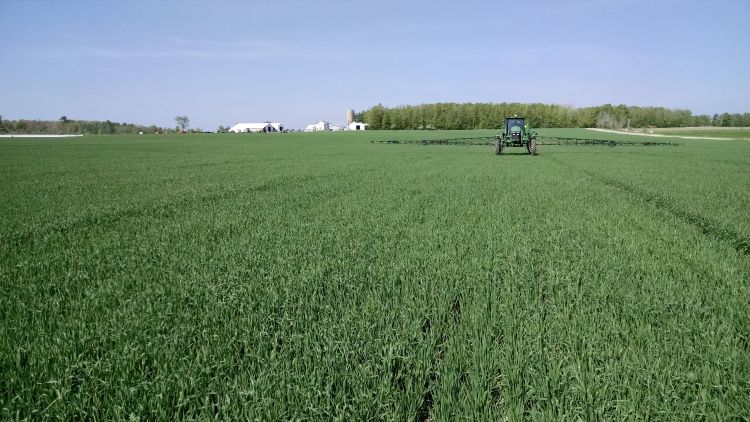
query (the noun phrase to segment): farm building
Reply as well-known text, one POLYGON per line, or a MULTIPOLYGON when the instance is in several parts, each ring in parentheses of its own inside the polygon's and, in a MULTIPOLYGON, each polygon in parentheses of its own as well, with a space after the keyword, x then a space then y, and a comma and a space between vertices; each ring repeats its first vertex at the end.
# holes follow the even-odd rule
POLYGON ((231 127, 228 131, 236 133, 243 133, 274 132, 283 132, 284 128, 282 123, 274 122, 264 122, 262 123, 238 123, 231 127))
POLYGON ((317 123, 306 126, 305 131, 306 132, 322 131, 326 131, 330 130, 330 125, 328 122, 322 121, 317 122, 317 123))
POLYGON ((367 130, 368 128, 368 124, 359 122, 352 122, 347 125, 348 130, 367 130))

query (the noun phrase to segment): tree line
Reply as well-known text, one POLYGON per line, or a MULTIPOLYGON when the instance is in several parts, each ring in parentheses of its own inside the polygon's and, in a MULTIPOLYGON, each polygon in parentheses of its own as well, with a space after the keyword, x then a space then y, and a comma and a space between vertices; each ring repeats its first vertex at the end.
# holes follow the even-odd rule
POLYGON ((25 134, 136 134, 140 132, 146 133, 150 133, 174 131, 175 129, 162 128, 154 125, 146 126, 129 123, 123 123, 113 122, 109 120, 101 121, 73 120, 63 116, 58 121, 32 120, 4 120, 0 115, 0 133, 25 134))
POLYGON ((374 130, 391 129, 395 130, 408 129, 426 130, 433 129, 500 129, 506 116, 524 116, 533 127, 571 128, 576 127, 599 127, 612 129, 654 127, 720 126, 729 127, 741 127, 750 126, 750 113, 738 114, 693 115, 690 110, 672 109, 661 107, 643 107, 607 104, 600 106, 578 108, 564 105, 535 103, 435 103, 411 106, 386 107, 380 104, 356 114, 355 119, 366 123, 374 130))

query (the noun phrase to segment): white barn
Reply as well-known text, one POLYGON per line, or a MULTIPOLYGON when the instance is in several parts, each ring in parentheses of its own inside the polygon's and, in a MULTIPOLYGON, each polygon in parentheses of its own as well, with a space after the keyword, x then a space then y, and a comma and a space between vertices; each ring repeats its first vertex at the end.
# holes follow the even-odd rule
POLYGON ((367 130, 369 126, 368 124, 360 122, 352 122, 347 125, 347 129, 350 130, 357 130, 355 131, 363 130, 367 130))
POLYGON ((282 123, 274 122, 264 122, 262 123, 238 123, 231 127, 228 131, 236 133, 247 133, 270 132, 283 132, 284 128, 282 123))
POLYGON ((330 125, 328 122, 322 121, 317 122, 317 123, 306 126, 305 131, 306 132, 323 131, 327 131, 330 129, 330 125))

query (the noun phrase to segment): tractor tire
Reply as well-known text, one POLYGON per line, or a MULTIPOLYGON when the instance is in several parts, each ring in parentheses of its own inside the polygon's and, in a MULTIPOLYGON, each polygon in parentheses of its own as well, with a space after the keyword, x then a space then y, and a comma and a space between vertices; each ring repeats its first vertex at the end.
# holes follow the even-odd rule
POLYGON ((535 156, 537 155, 537 141, 535 137, 532 137, 529 142, 528 147, 528 148, 530 155, 535 156))
POLYGON ((494 151, 495 155, 500 155, 502 151, 502 143, 499 137, 496 137, 494 147, 494 151))

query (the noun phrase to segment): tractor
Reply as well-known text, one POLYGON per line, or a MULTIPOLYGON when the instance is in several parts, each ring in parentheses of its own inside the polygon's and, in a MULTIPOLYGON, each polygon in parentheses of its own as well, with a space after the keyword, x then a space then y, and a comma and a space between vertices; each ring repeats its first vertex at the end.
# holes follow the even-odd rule
POLYGON ((500 155, 502 151, 505 147, 526 147, 530 155, 534 156, 537 155, 537 133, 531 131, 530 125, 525 125, 525 118, 516 116, 505 118, 504 127, 504 131, 495 137, 494 149, 495 155, 500 155))

